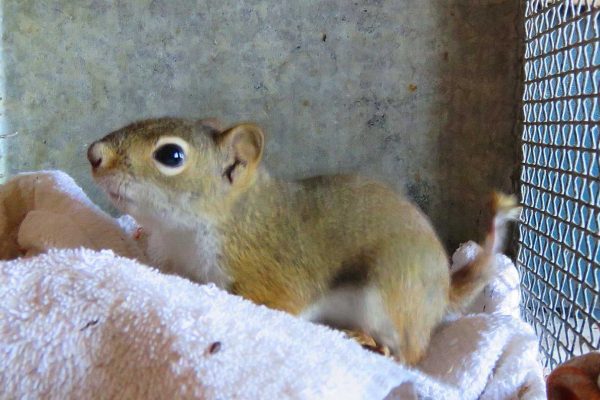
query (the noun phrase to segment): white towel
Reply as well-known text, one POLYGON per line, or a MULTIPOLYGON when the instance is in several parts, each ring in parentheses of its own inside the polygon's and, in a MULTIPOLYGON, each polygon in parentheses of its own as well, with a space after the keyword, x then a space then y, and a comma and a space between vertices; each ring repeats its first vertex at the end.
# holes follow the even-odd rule
MULTIPOLYGON (((125 256, 143 259, 143 250, 131 236, 136 224, 130 219, 123 220, 129 231, 121 230, 116 222, 94 206, 70 178, 55 171, 18 176, 0 189, 4 215, 0 215, 0 249, 9 249, 0 256, 45 253, 0 264, 0 398, 196 398, 219 399, 324 398, 377 399, 384 398, 481 399, 545 399, 542 369, 537 359, 537 341, 530 327, 518 318, 518 275, 509 259, 498 256, 499 275, 473 306, 472 313, 449 320, 437 329, 427 354, 418 369, 411 369, 365 350, 340 333, 249 302, 208 285, 198 285, 178 277, 166 275, 128 258, 115 256, 112 251, 73 249, 83 245, 95 249, 106 247, 125 256), (51 212, 51 225, 40 212, 51 212), (40 222, 27 223, 34 218, 40 222)), ((455 265, 469 260, 478 250, 475 244, 467 244, 455 256, 455 265)))

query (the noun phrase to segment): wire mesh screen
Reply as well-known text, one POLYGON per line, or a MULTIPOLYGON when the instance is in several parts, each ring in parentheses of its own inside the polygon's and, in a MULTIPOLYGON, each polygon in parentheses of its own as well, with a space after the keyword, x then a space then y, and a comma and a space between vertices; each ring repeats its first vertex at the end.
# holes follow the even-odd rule
POLYGON ((520 271, 522 291, 522 314, 534 327, 539 338, 540 350, 548 369, 573 357, 600 348, 600 253, 599 236, 600 214, 600 21, 600 0, 573 0, 569 1, 527 0, 525 4, 525 43, 523 113, 521 190, 523 210, 517 263, 520 271))

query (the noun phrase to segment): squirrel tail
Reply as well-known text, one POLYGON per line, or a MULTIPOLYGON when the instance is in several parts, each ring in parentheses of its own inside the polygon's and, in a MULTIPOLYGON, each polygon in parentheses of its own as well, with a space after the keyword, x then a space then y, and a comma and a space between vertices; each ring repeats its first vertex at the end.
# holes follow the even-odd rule
POLYGON ((481 250, 475 259, 471 262, 452 274, 451 278, 450 297, 450 309, 453 311, 460 311, 467 307, 488 283, 493 275, 495 270, 495 255, 502 248, 506 232, 506 226, 509 221, 518 219, 521 211, 517 198, 515 196, 494 192, 492 198, 491 206, 494 215, 481 250))

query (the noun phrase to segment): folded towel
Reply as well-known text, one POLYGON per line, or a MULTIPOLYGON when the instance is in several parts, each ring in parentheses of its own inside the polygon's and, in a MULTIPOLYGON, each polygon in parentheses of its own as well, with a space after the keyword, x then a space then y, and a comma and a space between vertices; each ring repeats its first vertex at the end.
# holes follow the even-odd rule
POLYGON ((67 248, 84 247, 92 249, 111 249, 117 254, 145 261, 143 253, 131 236, 126 234, 116 221, 93 204, 79 186, 66 173, 59 171, 42 171, 34 173, 22 173, 1 186, 0 195, 0 259, 9 259, 24 255, 31 256, 52 248, 67 248))
MULTIPOLYGON (((249 302, 208 285, 200 285, 158 271, 131 259, 145 260, 143 242, 133 239, 137 224, 129 217, 117 222, 99 210, 67 175, 56 171, 19 175, 0 188, 0 257, 16 259, 0 264, 0 398, 258 398, 351 398, 512 399, 545 399, 542 368, 537 359, 537 340, 530 327, 518 318, 518 276, 513 264, 506 257, 498 256, 498 275, 472 307, 471 314, 450 318, 436 330, 427 354, 418 368, 410 369, 364 349, 338 332, 249 302), (77 247, 113 249, 101 252, 77 247), (34 257, 18 257, 43 253, 34 257)), ((473 258, 480 249, 471 242, 455 253, 455 266, 473 258)))

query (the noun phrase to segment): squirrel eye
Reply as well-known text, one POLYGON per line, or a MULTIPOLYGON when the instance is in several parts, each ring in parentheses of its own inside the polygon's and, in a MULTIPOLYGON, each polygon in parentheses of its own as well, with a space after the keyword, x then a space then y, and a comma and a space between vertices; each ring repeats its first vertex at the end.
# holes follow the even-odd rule
POLYGON ((152 153, 152 157, 156 168, 164 175, 169 176, 174 176, 184 171, 187 165, 186 160, 189 153, 189 144, 184 140, 176 136, 166 136, 160 138, 157 142, 152 153))
POLYGON ((173 143, 168 143, 156 149, 153 155, 154 159, 165 166, 173 168, 178 167, 182 165, 185 159, 185 153, 181 146, 173 143))

